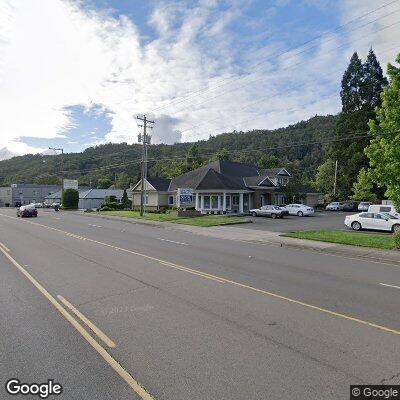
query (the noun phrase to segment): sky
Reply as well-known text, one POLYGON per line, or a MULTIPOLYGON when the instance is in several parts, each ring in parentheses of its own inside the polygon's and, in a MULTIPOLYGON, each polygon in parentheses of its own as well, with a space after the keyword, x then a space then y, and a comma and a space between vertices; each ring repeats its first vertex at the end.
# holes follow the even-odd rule
POLYGON ((388 62, 393 62, 400 49, 400 0, 190 0, 184 1, 144 0, 0 0, 0 156, 43 152, 49 147, 63 147, 65 152, 76 152, 92 146, 110 142, 135 143, 140 129, 136 116, 145 114, 155 122, 152 137, 153 143, 170 143, 201 140, 224 132, 279 128, 316 115, 334 114, 340 110, 340 79, 354 50, 364 59, 372 45, 385 71, 388 62))

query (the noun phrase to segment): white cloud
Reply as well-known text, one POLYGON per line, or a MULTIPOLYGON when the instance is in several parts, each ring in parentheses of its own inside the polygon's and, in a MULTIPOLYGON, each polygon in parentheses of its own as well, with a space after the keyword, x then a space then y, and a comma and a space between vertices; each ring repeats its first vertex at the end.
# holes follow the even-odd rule
MULTIPOLYGON (((70 106, 81 105, 85 110, 107 115, 112 128, 103 141, 124 142, 136 141, 138 131, 135 116, 139 113, 147 113, 156 119, 154 142, 172 143, 176 141, 203 139, 209 135, 233 129, 273 128, 289 124, 318 113, 335 113, 338 109, 338 98, 325 96, 339 89, 340 77, 352 52, 358 49, 363 57, 371 44, 384 62, 394 59, 395 50, 384 53, 385 49, 395 45, 400 33, 398 25, 376 34, 378 28, 394 22, 399 13, 358 30, 335 33, 317 40, 308 51, 296 50, 277 58, 274 54, 284 51, 286 46, 277 39, 262 48, 257 49, 250 47, 251 55, 241 53, 242 65, 237 64, 236 36, 229 29, 231 22, 241 18, 243 2, 232 2, 229 10, 219 11, 216 1, 206 0, 191 8, 183 2, 170 2, 156 6, 148 23, 157 31, 157 38, 144 44, 136 27, 131 20, 123 16, 117 18, 108 13, 82 7, 83 2, 56 0, 0 0, 0 107, 2 114, 0 121, 0 145, 16 153, 44 150, 30 147, 19 141, 19 137, 51 138, 62 137, 73 124, 70 106), (243 68, 247 75, 242 79, 243 68)), ((384 0, 341 0, 340 5, 342 23, 384 4, 384 0)), ((360 21, 359 25, 389 12, 395 5, 360 21)))

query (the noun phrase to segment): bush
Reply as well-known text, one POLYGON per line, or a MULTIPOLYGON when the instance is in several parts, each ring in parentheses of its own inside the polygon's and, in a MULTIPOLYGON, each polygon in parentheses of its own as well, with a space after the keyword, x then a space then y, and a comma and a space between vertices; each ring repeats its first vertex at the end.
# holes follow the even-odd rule
POLYGON ((107 196, 104 198, 104 202, 107 203, 116 203, 117 201, 117 199, 115 195, 109 195, 111 196, 107 196))
POLYGON ((394 236, 393 234, 394 240, 395 248, 399 250, 400 250, 400 230, 396 230, 398 231, 394 232, 394 236))
POLYGON ((99 211, 114 211, 114 209, 104 205, 103 207, 102 205, 102 207, 97 210, 99 211))
POLYGON ((106 206, 109 210, 106 211, 113 210, 124 210, 125 208, 123 204, 115 202, 108 202, 110 203, 105 203, 101 205, 100 210, 100 211, 104 210, 104 209, 106 206))
POLYGON ((93 212, 93 209, 89 208, 84 210, 85 213, 89 213, 93 212))
POLYGON ((61 205, 63 209, 76 209, 78 208, 79 200, 79 193, 77 190, 73 189, 67 189, 63 191, 61 201, 61 205))

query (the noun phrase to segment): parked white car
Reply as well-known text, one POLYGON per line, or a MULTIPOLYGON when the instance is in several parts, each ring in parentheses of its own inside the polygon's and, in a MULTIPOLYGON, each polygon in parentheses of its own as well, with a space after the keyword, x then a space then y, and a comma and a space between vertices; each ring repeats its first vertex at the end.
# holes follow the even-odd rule
POLYGON ((386 213, 397 217, 400 218, 400 214, 393 205, 370 205, 368 209, 368 212, 371 213, 386 213))
POLYGON ((307 206, 303 204, 289 204, 282 208, 287 211, 290 215, 296 215, 302 217, 302 216, 306 216, 313 215, 315 210, 311 207, 307 206))
POLYGON ((326 206, 326 210, 329 211, 339 211, 343 209, 343 204, 339 202, 331 202, 326 206))
POLYGON ((374 203, 371 202, 360 202, 358 206, 358 211, 368 211, 369 207, 374 203))
POLYGON ((357 231, 364 229, 368 229, 394 232, 400 229, 400 219, 394 216, 384 213, 379 213, 364 212, 353 215, 346 216, 344 221, 345 225, 357 231))

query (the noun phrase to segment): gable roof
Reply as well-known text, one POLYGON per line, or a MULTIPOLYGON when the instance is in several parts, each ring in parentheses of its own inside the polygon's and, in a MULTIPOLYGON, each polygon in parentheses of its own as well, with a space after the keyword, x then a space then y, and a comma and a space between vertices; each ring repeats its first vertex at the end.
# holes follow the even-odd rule
POLYGON ((273 168, 260 170, 260 173, 264 175, 266 175, 270 177, 283 176, 291 176, 291 175, 285 168, 281 167, 277 168, 273 168))
POLYGON ((276 186, 267 175, 261 175, 259 176, 244 177, 244 179, 246 186, 250 187, 259 186, 270 187, 274 187, 276 186))
POLYGON ((169 186, 171 181, 171 179, 159 177, 147 177, 147 181, 158 191, 168 191, 169 186))

